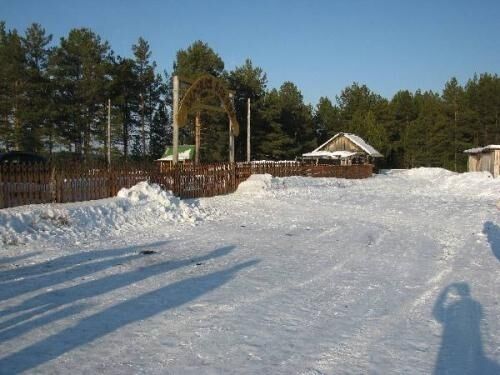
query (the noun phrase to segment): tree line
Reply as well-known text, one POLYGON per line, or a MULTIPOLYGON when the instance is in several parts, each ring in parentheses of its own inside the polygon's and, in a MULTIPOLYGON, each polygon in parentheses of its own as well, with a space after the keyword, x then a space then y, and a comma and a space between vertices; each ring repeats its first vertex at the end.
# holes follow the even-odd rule
MULTIPOLYGON (((466 160, 463 149, 500 142, 500 78, 495 74, 477 74, 462 85, 453 77, 447 82, 441 92, 400 90, 390 100, 355 82, 332 99, 322 96, 315 106, 305 103, 300 89, 292 82, 285 82, 278 88, 268 88, 266 73, 249 59, 232 70, 226 70, 223 59, 203 41, 197 41, 177 53, 171 72, 159 72, 148 42, 141 37, 131 48, 131 57, 116 56, 110 45, 88 28, 73 29, 55 45, 52 36, 39 24, 33 24, 21 35, 15 30, 7 30, 5 22, 0 22, 0 151, 19 150, 41 153, 55 159, 104 159, 106 149, 107 101, 111 101, 113 159, 154 159, 160 157, 172 137, 171 114, 171 75, 177 75, 193 79, 208 73, 222 79, 235 94, 234 101, 241 128, 240 136, 236 140, 236 160, 244 160, 246 153, 246 109, 247 97, 252 101, 252 155, 254 159, 292 159, 313 149, 338 132, 353 132, 364 138, 385 156, 383 164, 388 167, 403 168, 422 166, 438 166, 459 171, 466 170, 466 160)), ((203 111, 202 116, 202 142, 200 159, 206 162, 228 160, 228 122, 225 114, 203 111)), ((187 126, 181 130, 181 143, 194 144, 194 126, 187 126)), ((206 104, 217 104, 214 98, 206 98, 206 104)))

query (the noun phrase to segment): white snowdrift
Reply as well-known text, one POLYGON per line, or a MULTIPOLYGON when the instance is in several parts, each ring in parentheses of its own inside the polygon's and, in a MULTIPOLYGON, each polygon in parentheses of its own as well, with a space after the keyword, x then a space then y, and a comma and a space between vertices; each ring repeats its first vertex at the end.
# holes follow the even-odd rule
MULTIPOLYGON (((280 196, 303 194, 323 195, 325 186, 329 189, 350 189, 354 192, 376 191, 385 194, 419 195, 423 197, 434 197, 438 196, 449 197, 457 197, 474 199, 481 198, 500 198, 500 179, 495 179, 487 172, 456 173, 442 168, 416 168, 407 170, 386 170, 372 178, 356 180, 333 178, 314 178, 298 177, 274 178, 268 183, 269 187, 262 186, 262 190, 271 190, 275 197, 278 192, 280 196)), ((252 181, 252 186, 258 184, 260 180, 252 181)), ((252 192, 252 189, 244 189, 248 192, 252 192)))
POLYGON ((276 180, 269 174, 263 174, 259 175, 252 175, 245 181, 241 183, 238 187, 236 194, 247 195, 255 195, 259 196, 268 194, 272 190, 273 180, 276 180))
POLYGON ((494 179, 489 172, 478 172, 458 173, 440 168, 416 168, 407 170, 388 171, 385 175, 378 176, 379 182, 382 181, 392 180, 392 183, 406 183, 411 192, 424 195, 433 195, 446 193, 452 196, 493 198, 500 197, 500 179, 494 179))
MULTIPOLYGON (((198 203, 204 201, 182 201, 168 192, 162 191, 159 186, 142 182, 129 189, 122 189, 117 197, 95 201, 66 204, 32 205, 0 210, 0 245, 23 243, 53 236, 79 241, 86 236, 101 236, 111 232, 129 231, 156 226, 162 222, 170 224, 187 222, 194 223, 215 217, 224 208, 214 205, 215 209, 202 208, 198 203)), ((311 178, 299 177, 275 178, 268 174, 262 175, 253 175, 238 187, 235 196, 246 200, 258 197, 269 199, 278 199, 302 195, 314 195, 320 200, 324 194, 324 188, 337 191, 339 200, 348 191, 358 194, 368 191, 382 192, 386 196, 403 194, 430 197, 438 196, 451 197, 496 199, 500 198, 500 179, 494 179, 488 172, 456 173, 440 168, 417 168, 409 170, 388 171, 373 178, 361 180, 351 180, 332 178, 311 178)))
POLYGON ((0 247, 9 244, 24 243, 53 236, 69 239, 80 239, 87 236, 101 236, 113 231, 128 231, 155 225, 162 222, 169 224, 185 222, 194 223, 208 218, 216 212, 201 208, 195 201, 187 203, 174 196, 169 192, 163 191, 158 185, 142 182, 129 189, 121 189, 116 197, 94 201, 63 204, 31 205, 0 210, 0 247))

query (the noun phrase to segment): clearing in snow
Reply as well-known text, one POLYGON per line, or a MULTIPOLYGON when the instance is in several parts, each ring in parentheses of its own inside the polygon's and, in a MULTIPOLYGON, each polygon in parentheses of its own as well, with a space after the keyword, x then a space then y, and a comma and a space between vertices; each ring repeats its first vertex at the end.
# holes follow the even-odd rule
POLYGON ((499 214, 500 182, 483 173, 456 174, 440 169, 392 170, 365 181, 320 178, 253 176, 233 194, 184 202, 146 183, 121 191, 116 198, 82 203, 27 206, 0 210, 0 374, 32 372, 44 374, 64 373, 121 374, 221 374, 225 373, 322 374, 379 373, 500 374, 500 308, 498 294, 500 287, 500 237, 499 214))

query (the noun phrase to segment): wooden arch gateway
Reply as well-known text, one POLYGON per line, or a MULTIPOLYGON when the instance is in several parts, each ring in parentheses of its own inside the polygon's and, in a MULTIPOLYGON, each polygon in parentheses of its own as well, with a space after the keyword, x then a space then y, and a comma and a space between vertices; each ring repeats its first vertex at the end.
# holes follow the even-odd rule
POLYGON ((175 165, 178 161, 178 148, 179 128, 183 127, 187 124, 188 114, 194 110, 198 110, 196 118, 196 152, 199 156, 199 129, 200 125, 199 112, 201 109, 208 110, 212 110, 225 112, 229 119, 229 161, 234 164, 234 137, 239 135, 239 127, 233 103, 233 96, 231 92, 227 90, 222 81, 210 75, 204 75, 193 81, 182 79, 178 76, 173 76, 173 162, 175 165), (220 102, 220 107, 207 105, 203 103, 203 99, 210 96, 218 98, 220 102), (190 85, 181 98, 180 91, 180 82, 185 82, 190 85))

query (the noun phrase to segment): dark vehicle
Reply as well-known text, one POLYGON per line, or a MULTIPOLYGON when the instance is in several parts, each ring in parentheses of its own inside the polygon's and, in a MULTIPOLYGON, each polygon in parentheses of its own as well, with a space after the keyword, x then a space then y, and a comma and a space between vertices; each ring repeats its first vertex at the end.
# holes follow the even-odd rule
POLYGON ((9 152, 0 154, 0 164, 7 164, 41 163, 46 163, 47 159, 40 155, 28 152, 14 151, 9 152))

